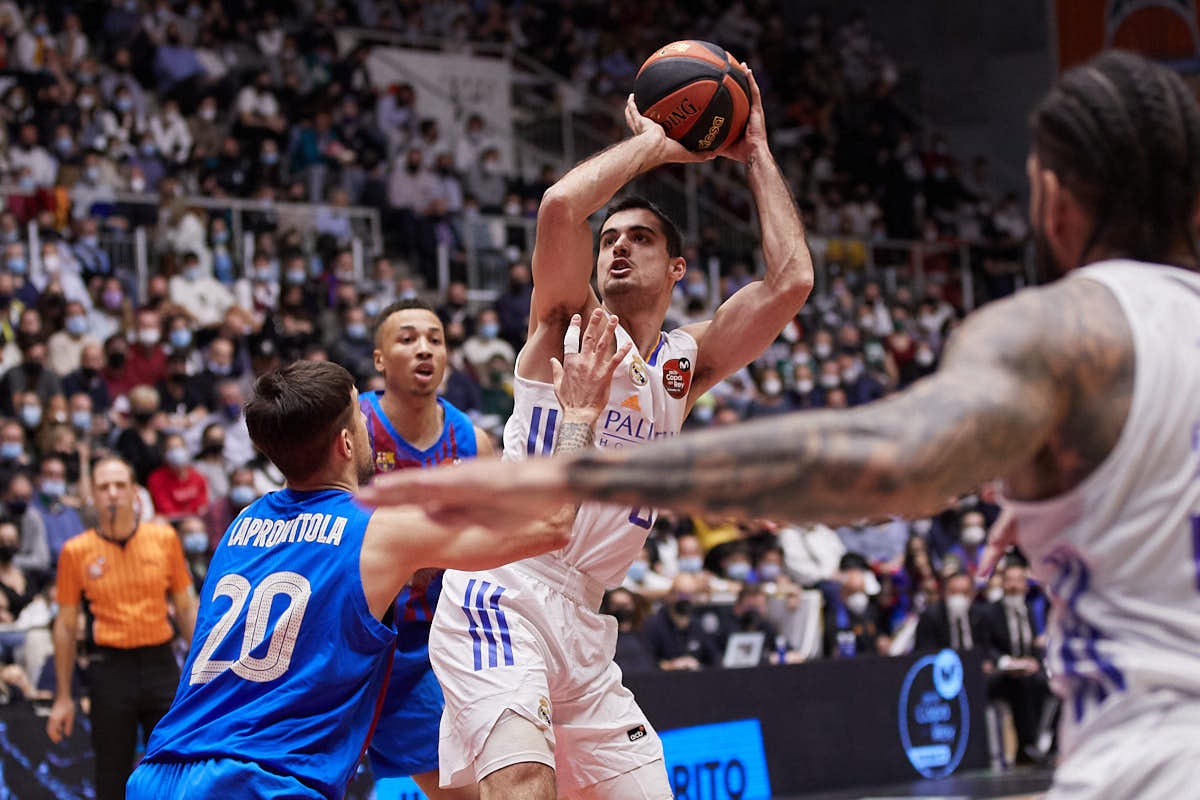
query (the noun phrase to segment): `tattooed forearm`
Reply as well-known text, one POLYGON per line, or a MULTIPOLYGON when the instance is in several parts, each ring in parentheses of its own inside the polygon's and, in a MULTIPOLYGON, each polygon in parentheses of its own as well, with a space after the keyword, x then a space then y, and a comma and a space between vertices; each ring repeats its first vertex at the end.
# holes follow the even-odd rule
POLYGON ((568 466, 568 483, 577 496, 630 504, 698 510, 727 510, 753 515, 840 521, 891 513, 915 515, 940 507, 947 499, 1030 463, 1048 444, 1065 437, 1053 473, 1035 480, 1034 495, 1061 490, 1054 481, 1076 481, 1099 462, 1116 441, 1126 411, 1111 399, 1131 393, 1132 346, 1119 309, 1100 287, 1087 281, 1068 281, 991 306, 969 322, 948 348, 941 372, 884 401, 847 411, 802 412, 636 448, 582 455, 568 466), (1067 415, 1089 416, 1084 396, 1107 396, 1113 419, 1092 418, 1088 427, 1067 415))
POLYGON ((594 425, 581 422, 572 422, 566 421, 560 425, 554 448, 554 453, 563 454, 574 451, 586 450, 594 445, 594 425))

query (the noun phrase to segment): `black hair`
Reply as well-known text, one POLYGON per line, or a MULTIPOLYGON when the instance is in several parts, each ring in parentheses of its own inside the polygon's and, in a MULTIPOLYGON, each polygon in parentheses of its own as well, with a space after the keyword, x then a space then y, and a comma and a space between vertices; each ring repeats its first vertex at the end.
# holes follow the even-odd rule
POLYGON ((633 195, 629 195, 611 204, 605 211, 605 220, 619 212, 632 209, 645 209, 657 217, 662 225, 668 255, 672 258, 680 257, 682 253, 682 235, 677 225, 656 205, 643 197, 633 195))
POLYGON ((1033 111, 1030 121, 1034 152, 1043 168, 1049 169, 1092 216, 1093 229, 1082 252, 1087 253, 1096 245, 1132 259, 1166 264, 1182 244, 1196 257, 1197 251, 1192 225, 1200 192, 1200 108, 1181 78, 1174 71, 1130 52, 1108 51, 1066 72, 1033 111))
POLYGON ((401 311, 413 309, 428 311, 437 316, 436 309, 429 303, 419 298, 408 298, 395 301, 384 308, 376 316, 372 333, 372 339, 378 347, 378 336, 384 325, 392 315, 401 311))

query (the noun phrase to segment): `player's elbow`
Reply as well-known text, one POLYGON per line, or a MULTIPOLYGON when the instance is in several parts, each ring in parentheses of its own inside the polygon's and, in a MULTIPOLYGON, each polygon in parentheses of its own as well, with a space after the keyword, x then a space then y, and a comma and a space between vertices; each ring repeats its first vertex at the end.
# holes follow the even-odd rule
POLYGON ((548 188, 544 193, 538 209, 537 219, 539 226, 544 224, 553 225, 568 225, 576 221, 578 216, 575 207, 574 198, 556 184, 548 188))

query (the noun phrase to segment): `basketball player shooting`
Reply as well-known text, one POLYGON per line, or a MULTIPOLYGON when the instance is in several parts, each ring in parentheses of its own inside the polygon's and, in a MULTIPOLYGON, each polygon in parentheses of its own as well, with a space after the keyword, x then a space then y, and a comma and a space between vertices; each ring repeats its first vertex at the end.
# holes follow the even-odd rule
POLYGON ((1065 73, 1032 113, 1032 150, 1026 166, 1031 187, 1030 213, 1040 264, 1059 279, 995 303, 970 316, 947 346, 940 371, 895 396, 851 411, 800 413, 638 448, 493 470, 456 469, 376 490, 370 501, 396 503, 424 495, 450 507, 467 496, 520 497, 521 505, 569 498, 834 521, 886 514, 922 515, 989 479, 1004 479, 1005 531, 1016 539, 1054 599, 1048 667, 1064 700, 1059 765, 1049 799, 1193 797, 1200 780, 1200 286, 1194 223, 1200 186, 1200 109, 1177 74, 1132 53, 1109 52, 1065 73))
MULTIPOLYGON (((679 231, 647 202, 629 198, 608 211, 599 236, 599 254, 594 256, 589 218, 638 174, 665 164, 701 161, 715 156, 691 153, 628 102, 625 115, 634 136, 577 165, 546 193, 540 206, 532 264, 534 286, 529 339, 517 359, 514 412, 506 428, 504 457, 511 462, 548 454, 556 439, 594 433, 563 425, 552 387, 552 361, 578 344, 567 332, 573 313, 587 318, 599 307, 618 316, 617 347, 632 346, 615 374, 607 406, 594 428, 597 445, 620 448, 675 435, 696 397, 761 353, 801 308, 814 279, 801 223, 786 184, 768 148, 759 92, 751 81, 752 107, 744 136, 721 154, 745 163, 761 225, 766 274, 728 299, 711 320, 665 333, 661 329, 674 287, 686 271, 679 231), (594 266, 600 295, 590 287, 594 266)), ((547 558, 528 559, 510 569, 475 572, 447 571, 430 638, 430 657, 445 695, 439 757, 443 787, 479 782, 482 798, 671 798, 660 742, 611 661, 617 629, 598 610, 605 586, 617 586, 642 547, 654 517, 652 501, 622 508, 584 504, 578 511, 569 546, 547 558), (570 648, 560 632, 572 629, 570 648)))

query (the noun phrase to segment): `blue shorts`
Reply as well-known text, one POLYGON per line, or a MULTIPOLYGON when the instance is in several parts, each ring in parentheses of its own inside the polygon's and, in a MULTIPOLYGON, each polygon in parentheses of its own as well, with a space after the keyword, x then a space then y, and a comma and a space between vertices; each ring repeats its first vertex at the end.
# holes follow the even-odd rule
POLYGON ((293 777, 267 772, 255 763, 223 758, 184 762, 142 763, 133 772, 127 783, 126 800, 193 800, 200 797, 219 798, 254 798, 288 800, 326 800, 325 795, 293 777))
POLYGON ((384 703, 369 749, 371 767, 375 778, 395 778, 421 774, 438 769, 438 744, 440 736, 440 723, 444 702, 443 693, 429 662, 428 641, 430 622, 406 622, 399 624, 398 642, 384 703))

